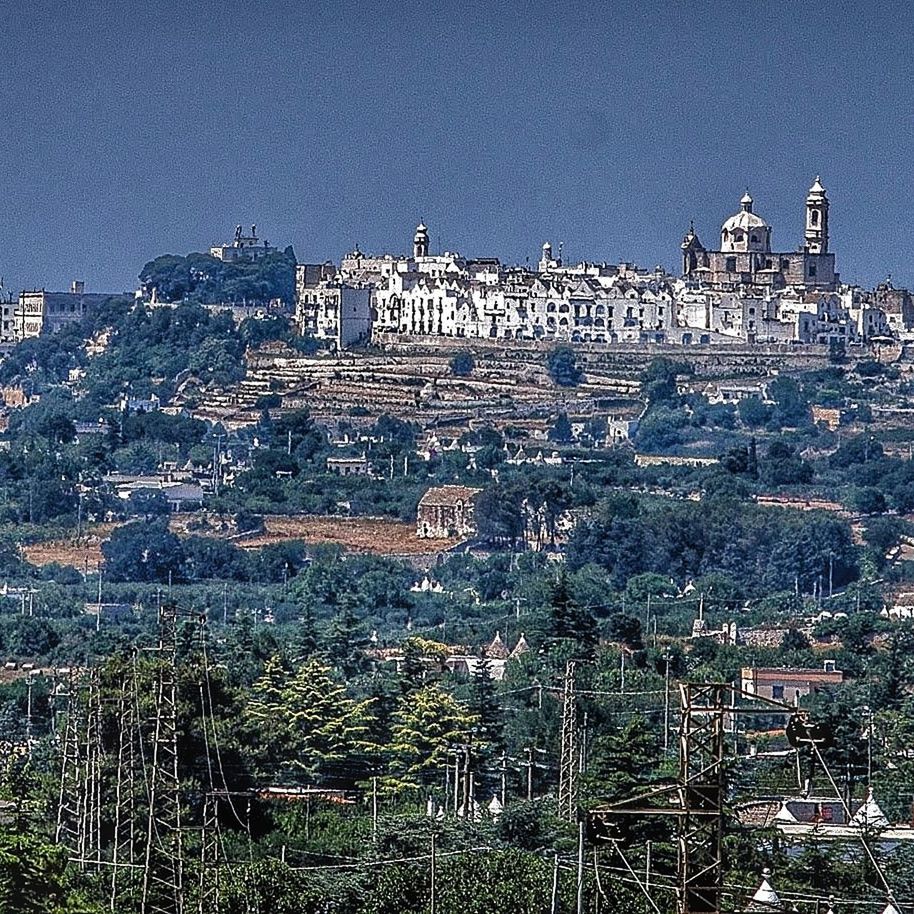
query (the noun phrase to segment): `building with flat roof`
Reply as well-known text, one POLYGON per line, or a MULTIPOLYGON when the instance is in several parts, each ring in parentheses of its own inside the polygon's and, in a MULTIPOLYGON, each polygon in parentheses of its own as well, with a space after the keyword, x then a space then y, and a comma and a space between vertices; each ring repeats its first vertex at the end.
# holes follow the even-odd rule
POLYGON ((273 250, 266 241, 261 242, 257 235, 256 225, 252 225, 249 234, 244 234, 242 225, 238 224, 235 229, 233 240, 227 244, 217 245, 210 248, 210 255, 224 262, 255 261, 260 260, 273 250))
POLYGON ((741 687, 744 692, 764 698, 795 704, 802 698, 822 688, 841 684, 844 680, 843 671, 835 669, 835 661, 826 659, 822 669, 794 668, 766 668, 746 667, 741 670, 741 687))
POLYGON ((43 333, 53 333, 65 326, 79 321, 96 307, 110 298, 111 294, 99 293, 86 293, 84 282, 74 281, 69 292, 49 292, 43 289, 37 290, 25 290, 21 292, 13 316, 13 331, 16 339, 20 340, 38 336, 43 333))

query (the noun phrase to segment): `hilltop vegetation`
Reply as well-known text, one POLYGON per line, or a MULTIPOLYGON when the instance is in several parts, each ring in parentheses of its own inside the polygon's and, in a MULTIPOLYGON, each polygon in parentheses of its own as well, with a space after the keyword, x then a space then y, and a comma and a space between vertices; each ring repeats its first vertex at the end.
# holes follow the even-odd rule
POLYGON ((162 255, 147 263, 140 272, 140 281, 143 289, 151 295, 154 289, 159 302, 240 303, 256 304, 279 300, 290 307, 294 303, 296 258, 290 245, 283 251, 273 251, 255 261, 240 260, 227 262, 205 253, 192 253, 185 256, 175 255, 162 255))

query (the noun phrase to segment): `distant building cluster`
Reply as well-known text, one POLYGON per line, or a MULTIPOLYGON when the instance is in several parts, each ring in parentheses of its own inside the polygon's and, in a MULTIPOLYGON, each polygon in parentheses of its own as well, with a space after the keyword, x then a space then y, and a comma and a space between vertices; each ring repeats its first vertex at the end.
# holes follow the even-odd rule
POLYGON ((756 212, 748 192, 740 201, 740 209, 721 226, 719 251, 705 249, 692 225, 681 244, 682 274, 678 278, 659 268, 645 271, 629 264, 583 263, 566 266, 547 242, 537 267, 503 265, 497 258, 470 259, 453 252, 431 254, 428 227, 420 223, 414 235, 411 256, 370 256, 357 249, 346 255, 340 264, 300 264, 297 271, 296 320, 300 332, 343 348, 366 338, 379 342, 404 337, 566 341, 574 343, 789 343, 839 345, 860 341, 899 338, 914 330, 914 297, 887 282, 872 290, 842 284, 829 245, 829 202, 825 188, 817 177, 805 200, 805 231, 802 244, 793 252, 772 251, 772 229, 756 212))
POLYGON ((86 293, 83 281, 73 281, 69 292, 51 292, 41 289, 21 291, 17 299, 12 297, 0 302, 0 343, 13 343, 48 333, 54 333, 68 324, 80 321, 84 316, 110 297, 106 294, 86 293))
MULTIPOLYGON (((717 250, 705 248, 692 224, 680 244, 681 272, 678 277, 661 268, 645 270, 628 263, 566 263, 547 241, 537 265, 505 265, 495 257, 469 258, 453 252, 432 253, 428 226, 419 223, 413 237, 411 255, 369 255, 356 248, 337 263, 296 265, 295 321, 298 332, 341 350, 367 340, 382 344, 413 338, 513 341, 563 341, 586 344, 807 344, 837 346, 858 342, 903 340, 914 335, 914 296, 888 281, 871 290, 842 283, 829 244, 829 199, 818 176, 805 199, 805 228, 801 244, 792 252, 772 249, 772 227, 755 211, 753 198, 746 192, 737 212, 724 221, 717 250)), ((74 282, 68 292, 28 290, 0 302, 0 344, 10 344, 56 330, 85 316, 110 296, 86 293, 83 282, 74 282)), ((225 263, 257 262, 276 250, 258 236, 256 226, 236 226, 232 241, 211 246, 209 255, 225 263)), ((270 307, 218 302, 211 310, 231 310, 237 321, 272 314, 270 307)), ((136 297, 158 307, 156 290, 142 288, 136 297)))

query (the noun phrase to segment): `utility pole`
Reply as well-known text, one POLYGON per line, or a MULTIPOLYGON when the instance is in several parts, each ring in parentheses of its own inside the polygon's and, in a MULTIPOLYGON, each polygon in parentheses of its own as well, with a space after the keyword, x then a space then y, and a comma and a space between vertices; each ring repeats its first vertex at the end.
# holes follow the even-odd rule
POLYGON ((558 891, 559 869, 559 856, 557 852, 554 857, 553 876, 550 909, 550 914, 557 914, 558 891))
POLYGON ((372 837, 373 843, 377 844, 378 832, 378 791, 377 793, 378 779, 376 774, 372 778, 372 837))
POLYGON ((665 753, 668 749, 669 745, 669 722, 670 700, 669 688, 670 682, 670 656, 668 651, 664 653, 665 667, 665 681, 664 704, 663 748, 665 753))
POLYGON ((582 819, 578 824, 578 842, 577 867, 576 914, 583 914, 583 897, 584 875, 584 822, 582 819))
POLYGON ((81 860, 94 863, 96 870, 100 864, 101 844, 101 813, 102 803, 100 794, 101 746, 101 703, 98 671, 94 669, 90 672, 85 720, 85 763, 83 769, 83 804, 80 812, 82 820, 80 831, 81 836, 79 854, 81 860))
POLYGON ((436 841, 435 834, 432 832, 431 839, 430 881, 431 892, 430 905, 430 914, 436 914, 436 841))
POLYGON ((679 822, 679 897, 681 914, 709 914, 720 911, 722 884, 722 851, 724 780, 724 725, 728 685, 690 683, 681 685, 682 719, 680 727, 680 794, 682 807, 679 822))
MULTIPOLYGON (((202 828, 201 833, 201 850, 199 884, 198 914, 206 914, 219 911, 221 898, 219 868, 219 850, 220 844, 218 810, 218 799, 213 792, 207 794, 204 800, 202 828)), ((285 845, 281 854, 285 857, 285 845)))
POLYGON ((561 744, 558 801, 558 816, 568 821, 574 821, 577 816, 577 792, 579 761, 577 743, 577 713, 575 689, 575 660, 569 660, 566 665, 563 688, 563 704, 561 728, 561 744))
POLYGON ((135 667, 122 678, 118 703, 118 743, 115 785, 115 813, 113 830, 110 911, 114 914, 121 910, 135 908, 135 894, 136 834, 135 830, 137 787, 137 758, 136 753, 138 729, 134 698, 137 688, 135 667))
POLYGON ((26 726, 26 732, 28 752, 30 759, 32 756, 33 730, 33 692, 34 680, 33 675, 30 671, 27 678, 27 703, 26 726))

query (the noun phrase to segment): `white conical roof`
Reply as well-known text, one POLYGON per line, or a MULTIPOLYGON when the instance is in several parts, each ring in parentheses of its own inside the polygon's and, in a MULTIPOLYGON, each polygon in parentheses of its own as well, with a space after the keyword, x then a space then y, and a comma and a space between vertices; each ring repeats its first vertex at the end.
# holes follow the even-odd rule
POLYGON ((496 631, 495 636, 486 649, 487 656, 494 659, 503 659, 507 658, 509 652, 501 636, 500 631, 496 631))
POLYGON ((852 818, 850 824, 861 828, 878 829, 885 829, 889 824, 888 820, 881 808, 874 798, 872 788, 870 788, 865 802, 857 811, 852 818))
POLYGON ((789 809, 786 800, 781 806, 774 818, 776 822, 786 822, 795 823, 798 821, 789 809))
POLYGON ((882 914, 900 914, 896 906, 890 901, 885 908, 882 914))
POLYGON ((492 799, 487 807, 488 812, 492 817, 497 819, 504 811, 504 807, 497 795, 493 795, 492 799))
POLYGON ((515 658, 529 652, 530 648, 529 644, 526 639, 524 633, 522 633, 518 641, 510 654, 510 658, 515 658))
POLYGON ((763 876, 761 884, 755 893, 747 910, 751 912, 770 911, 781 910, 781 902, 777 893, 769 882, 770 870, 763 870, 763 876))

